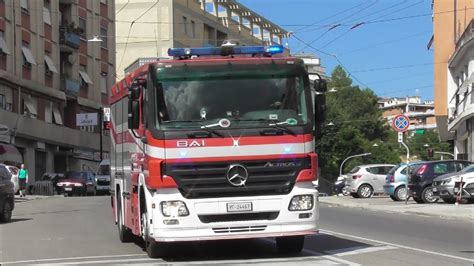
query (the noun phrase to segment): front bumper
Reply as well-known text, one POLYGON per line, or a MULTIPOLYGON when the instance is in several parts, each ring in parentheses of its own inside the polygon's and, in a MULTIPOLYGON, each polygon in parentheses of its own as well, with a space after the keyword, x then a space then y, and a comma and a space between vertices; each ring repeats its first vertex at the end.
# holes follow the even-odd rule
POLYGON ((451 185, 442 185, 434 187, 433 188, 433 195, 436 196, 437 196, 443 199, 453 198, 454 196, 454 187, 451 185))
POLYGON ((292 191, 287 195, 219 198, 193 199, 187 199, 182 196, 177 189, 170 189, 166 191, 166 195, 161 194, 152 196, 152 202, 156 207, 153 211, 153 225, 149 236, 160 242, 189 241, 272 237, 314 234, 318 232, 319 206, 318 193, 311 182, 296 183, 292 191), (163 217, 160 208, 160 201, 179 200, 185 202, 190 214, 185 217, 163 217), (313 209, 306 211, 289 211, 288 207, 292 197, 298 195, 313 195, 313 209), (227 204, 235 202, 252 202, 252 211, 236 213, 227 211, 227 204), (270 219, 261 219, 247 218, 259 214, 277 212, 279 214, 270 219), (225 217, 225 221, 214 220, 210 222, 202 217, 225 217), (167 225, 163 221, 176 219, 179 224, 167 225), (300 214, 310 217, 300 219, 300 214))

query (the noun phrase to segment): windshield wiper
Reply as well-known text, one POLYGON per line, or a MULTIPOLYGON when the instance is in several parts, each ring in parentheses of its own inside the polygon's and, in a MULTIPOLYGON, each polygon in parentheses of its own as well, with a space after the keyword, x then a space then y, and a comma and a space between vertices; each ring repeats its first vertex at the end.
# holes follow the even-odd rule
POLYGON ((277 120, 265 119, 260 118, 262 119, 240 119, 236 121, 252 121, 263 122, 267 122, 269 123, 268 126, 276 128, 281 130, 294 136, 296 136, 296 133, 291 129, 283 125, 290 124, 286 121, 281 122, 277 120))
POLYGON ((225 137, 222 134, 208 127, 212 126, 217 125, 219 124, 204 125, 200 124, 202 123, 202 120, 169 120, 167 121, 163 121, 163 123, 183 122, 188 123, 199 123, 201 129, 202 129, 212 134, 214 134, 220 137, 225 137))

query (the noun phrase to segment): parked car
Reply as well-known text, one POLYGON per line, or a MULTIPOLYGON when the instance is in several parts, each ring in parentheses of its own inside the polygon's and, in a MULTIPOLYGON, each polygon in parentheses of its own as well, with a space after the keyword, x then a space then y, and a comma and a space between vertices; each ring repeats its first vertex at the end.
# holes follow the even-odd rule
POLYGON ((383 185, 385 182, 385 178, 387 174, 395 165, 391 164, 372 164, 368 165, 364 165, 358 166, 354 168, 347 174, 348 178, 346 179, 349 187, 349 191, 354 198, 367 198, 371 197, 375 193, 383 193, 383 185))
POLYGON ((455 181, 457 177, 462 176, 468 179, 474 177, 474 164, 465 168, 458 172, 446 174, 435 178, 432 185, 433 187, 433 192, 434 196, 441 198, 444 202, 448 203, 452 203, 456 202, 455 192, 454 194, 455 181))
POLYGON ((96 195, 95 173, 89 171, 70 171, 66 173, 64 179, 57 183, 57 186, 62 193, 66 196, 75 195, 96 195))
POLYGON ((12 177, 11 181, 13 182, 14 186, 14 194, 18 194, 19 192, 19 188, 20 188, 19 184, 18 175, 19 170, 16 166, 6 165, 6 167, 12 175, 12 177))
POLYGON ((109 159, 104 159, 100 164, 97 170, 96 175, 95 182, 96 180, 96 191, 98 192, 102 192, 109 193, 110 191, 110 179, 111 181, 110 172, 110 163, 109 159))
POLYGON ((12 175, 5 164, 0 164, 0 222, 8 222, 11 220, 12 214, 14 207, 14 185, 12 181, 12 175))
POLYGON ((346 183, 347 176, 346 175, 342 175, 338 177, 334 184, 333 189, 333 190, 336 195, 343 194, 344 196, 348 196, 350 194, 348 189, 347 182, 346 183))
POLYGON ((432 184, 434 179, 437 177, 445 174, 457 172, 463 169, 472 164, 472 163, 468 161, 454 160, 445 160, 441 161, 435 161, 425 162, 416 166, 410 171, 409 182, 409 190, 410 194, 417 203, 433 203, 438 202, 439 198, 433 194, 433 188, 432 184))
MULTIPOLYGON (((390 196, 391 200, 397 201, 406 200, 407 195, 406 184, 407 180, 406 176, 407 172, 407 163, 402 163, 397 165, 390 170, 386 177, 384 186, 383 187, 385 193, 390 196)), ((423 162, 414 162, 408 164, 410 168, 415 167, 419 164, 423 162)))
MULTIPOLYGON (((461 195, 462 199, 468 199, 466 200, 474 204, 474 178, 470 178, 465 181, 464 182, 464 178, 462 183, 464 183, 462 193, 461 195)), ((457 183, 458 182, 460 182, 460 180, 458 181, 454 183, 456 183, 454 189, 455 193, 457 193, 458 192, 456 188, 458 187, 459 187, 459 185, 456 187, 457 183)))

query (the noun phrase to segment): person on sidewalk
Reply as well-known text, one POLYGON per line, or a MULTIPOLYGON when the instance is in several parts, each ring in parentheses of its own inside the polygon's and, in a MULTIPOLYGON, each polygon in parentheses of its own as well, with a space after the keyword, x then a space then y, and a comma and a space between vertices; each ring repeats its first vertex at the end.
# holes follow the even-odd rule
POLYGON ((20 197, 25 197, 26 195, 26 188, 28 181, 28 172, 25 168, 25 164, 21 164, 21 168, 18 173, 18 177, 20 189, 19 191, 20 193, 20 197))

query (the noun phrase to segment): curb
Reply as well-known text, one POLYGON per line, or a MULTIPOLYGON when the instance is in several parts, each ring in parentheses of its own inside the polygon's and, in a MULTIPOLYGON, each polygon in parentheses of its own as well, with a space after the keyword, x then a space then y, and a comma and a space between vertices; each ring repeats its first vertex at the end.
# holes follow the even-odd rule
POLYGON ((393 209, 371 208, 370 205, 365 203, 358 205, 349 204, 337 202, 331 202, 321 201, 320 199, 319 203, 320 203, 328 205, 333 205, 351 208, 358 208, 366 210, 389 213, 393 213, 412 214, 416 215, 434 217, 454 220, 454 219, 458 220, 460 219, 469 221, 473 222, 473 217, 467 216, 445 215, 435 214, 437 213, 422 212, 414 210, 407 210, 393 209))

